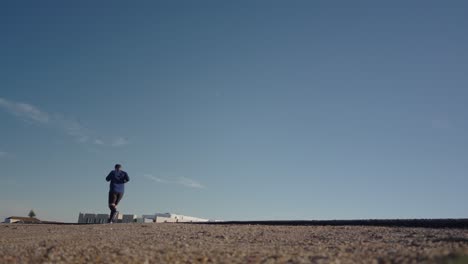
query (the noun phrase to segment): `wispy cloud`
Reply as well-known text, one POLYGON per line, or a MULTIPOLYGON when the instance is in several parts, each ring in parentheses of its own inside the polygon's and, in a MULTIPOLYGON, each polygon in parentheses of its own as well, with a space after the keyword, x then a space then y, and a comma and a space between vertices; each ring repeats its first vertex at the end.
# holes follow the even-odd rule
POLYGON ((47 113, 42 111, 33 105, 21 102, 15 102, 7 100, 3 98, 0 98, 0 106, 10 113, 18 117, 27 121, 31 121, 41 123, 47 123, 50 121, 50 117, 47 113))
POLYGON ((118 147, 123 146, 128 144, 128 140, 127 139, 122 137, 117 137, 119 138, 114 139, 111 145, 115 147, 118 147))
POLYGON ((143 176, 151 180, 162 183, 166 183, 169 182, 161 178, 156 177, 150 174, 146 174, 143 176))
POLYGON ((183 185, 187 187, 196 188, 204 188, 204 186, 197 182, 191 179, 185 177, 181 177, 177 179, 176 183, 183 185))
POLYGON ((77 142, 84 143, 89 141, 92 140, 94 132, 78 121, 70 118, 65 117, 62 115, 56 114, 53 118, 54 125, 58 126, 58 128, 62 130, 68 135, 71 137, 75 138, 77 142))
MULTIPOLYGON (((94 131, 75 119, 67 117, 61 114, 50 114, 31 104, 20 102, 16 102, 0 97, 0 108, 2 108, 11 114, 27 122, 32 122, 54 127, 69 136, 73 138, 80 143, 91 143, 97 145, 106 145, 100 136, 99 138, 94 131)), ((111 142, 111 140, 108 141, 110 146, 123 146, 128 144, 128 140, 122 137, 118 137, 111 142)))
POLYGON ((94 142, 94 144, 99 145, 104 145, 104 142, 103 141, 99 139, 95 139, 94 142))
POLYGON ((186 177, 179 177, 174 179, 158 177, 154 176, 150 174, 145 174, 144 177, 146 178, 154 181, 160 183, 175 184, 180 185, 191 188, 197 188, 201 189, 206 187, 194 180, 186 177))

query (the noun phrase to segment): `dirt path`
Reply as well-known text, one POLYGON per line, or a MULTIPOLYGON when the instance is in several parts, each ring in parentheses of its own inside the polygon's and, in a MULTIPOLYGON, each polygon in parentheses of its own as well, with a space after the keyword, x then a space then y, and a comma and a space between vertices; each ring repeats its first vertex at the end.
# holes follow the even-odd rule
POLYGON ((444 229, 346 226, 283 226, 155 224, 57 225, 36 225, 2 224, 0 228, 0 263, 422 263, 468 263, 468 244, 468 229, 444 229))

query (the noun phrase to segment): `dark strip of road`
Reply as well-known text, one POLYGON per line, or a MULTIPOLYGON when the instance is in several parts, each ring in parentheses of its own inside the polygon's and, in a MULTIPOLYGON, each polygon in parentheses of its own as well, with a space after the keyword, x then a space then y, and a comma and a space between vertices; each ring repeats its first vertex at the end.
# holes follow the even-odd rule
POLYGON ((375 226, 398 227, 413 227, 436 228, 468 228, 468 219, 371 219, 367 220, 281 220, 251 221, 230 221, 208 222, 200 222, 195 224, 229 225, 272 225, 295 226, 375 226))
MULTIPOLYGON (((215 225, 264 225, 287 226, 374 226, 397 227, 411 227, 434 228, 457 228, 468 229, 468 219, 463 219, 379 219, 357 220, 273 220, 251 221, 227 221, 205 222, 190 222, 168 223, 163 224, 192 224, 215 225)), ((25 224, 38 224, 61 225, 95 225, 97 224, 55 222, 43 221, 44 222, 32 223, 22 223, 25 224)))

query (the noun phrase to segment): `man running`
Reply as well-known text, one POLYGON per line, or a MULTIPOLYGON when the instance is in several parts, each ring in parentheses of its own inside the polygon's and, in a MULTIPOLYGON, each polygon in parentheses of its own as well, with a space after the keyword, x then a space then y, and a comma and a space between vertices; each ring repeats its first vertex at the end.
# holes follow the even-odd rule
POLYGON ((110 187, 108 201, 111 212, 109 219, 108 218, 108 223, 113 223, 118 215, 117 206, 119 202, 122 198, 124 193, 124 184, 129 181, 129 177, 127 173, 120 168, 123 167, 119 164, 115 164, 115 169, 110 172, 106 178, 106 181, 110 182, 110 187))

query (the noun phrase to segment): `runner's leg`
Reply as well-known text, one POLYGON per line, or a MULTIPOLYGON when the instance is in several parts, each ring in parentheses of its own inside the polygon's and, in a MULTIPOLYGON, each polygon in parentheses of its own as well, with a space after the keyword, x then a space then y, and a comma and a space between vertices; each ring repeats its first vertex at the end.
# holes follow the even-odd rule
POLYGON ((108 223, 110 223, 111 222, 116 212, 117 196, 117 194, 113 192, 109 192, 109 199, 108 197, 109 208, 111 211, 110 218, 109 216, 108 223))
POLYGON ((123 197, 124 193, 114 193, 116 194, 116 198, 115 205, 117 206, 120 201, 123 197))
POLYGON ((111 218, 111 221, 114 222, 117 220, 119 212, 117 210, 117 206, 121 199, 122 199, 123 195, 123 193, 117 192, 115 193, 114 193, 116 197, 115 200, 115 212, 113 214, 113 218, 111 218))

